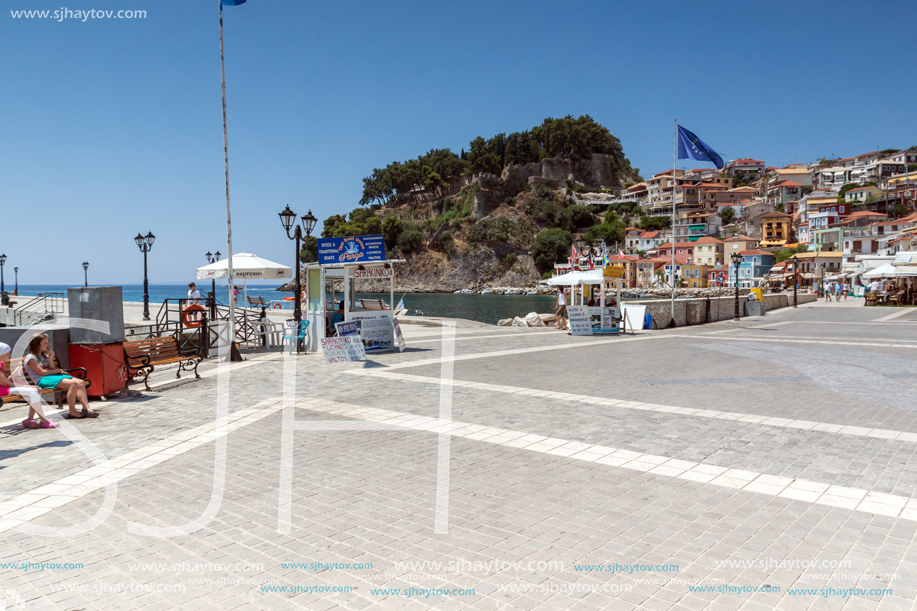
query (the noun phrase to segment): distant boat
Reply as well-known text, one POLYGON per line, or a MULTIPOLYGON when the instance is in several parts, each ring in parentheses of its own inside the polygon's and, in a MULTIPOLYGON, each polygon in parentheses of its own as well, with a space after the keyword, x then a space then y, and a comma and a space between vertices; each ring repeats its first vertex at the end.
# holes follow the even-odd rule
POLYGON ((472 294, 475 292, 469 289, 461 289, 456 291, 455 290, 454 294, 472 294))
POLYGON ((482 290, 481 289, 480 294, 493 294, 494 292, 495 291, 491 288, 486 288, 482 290))
POLYGON ((527 295, 538 295, 538 291, 536 290, 531 290, 525 293, 527 295))

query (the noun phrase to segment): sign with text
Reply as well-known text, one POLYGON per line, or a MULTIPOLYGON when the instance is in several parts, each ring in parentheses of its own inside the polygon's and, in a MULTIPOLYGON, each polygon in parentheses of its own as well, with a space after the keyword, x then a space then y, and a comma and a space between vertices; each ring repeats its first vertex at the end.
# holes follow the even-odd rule
POLYGON ((583 306, 568 306, 567 308, 569 327, 572 335, 577 336, 593 335, 593 329, 589 313, 590 308, 583 306))
POLYGON ((361 269, 357 269, 353 271, 353 277, 357 279, 371 279, 392 278, 394 274, 392 267, 373 267, 375 268, 361 269))
POLYGON ((603 270, 603 278, 613 278, 617 279, 624 278, 625 274, 625 269, 623 266, 613 265, 606 265, 603 270))
POLYGON ((385 244, 383 235, 369 235, 338 238, 318 238, 317 245, 319 264, 324 265, 333 264, 354 263, 385 260, 385 244))
POLYGON ((321 340, 322 350, 327 363, 335 363, 366 360, 366 354, 363 344, 358 335, 352 335, 343 337, 326 338, 321 340))
POLYGON ((360 321, 351 321, 347 322, 339 322, 334 324, 337 332, 337 337, 359 336, 360 332, 360 321))
POLYGON ((374 352, 389 351, 393 349, 394 335, 394 329, 392 321, 392 314, 390 310, 379 311, 375 310, 359 310, 345 313, 348 321, 358 321, 360 325, 360 336, 363 342, 366 352, 374 352))
POLYGON ((396 344, 399 352, 404 352, 406 349, 406 344, 398 319, 393 317, 392 322, 396 344))

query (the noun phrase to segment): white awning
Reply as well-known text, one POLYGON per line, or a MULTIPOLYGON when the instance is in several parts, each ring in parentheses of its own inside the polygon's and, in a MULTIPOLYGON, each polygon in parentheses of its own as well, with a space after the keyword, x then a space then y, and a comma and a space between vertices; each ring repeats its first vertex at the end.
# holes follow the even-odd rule
POLYGON ((895 267, 889 264, 884 265, 866 272, 862 274, 862 277, 867 279, 886 278, 891 278, 895 277, 896 273, 895 267))
POLYGON ((913 265, 917 266, 917 251, 900 251, 892 262, 892 266, 908 266, 913 265))
POLYGON ((575 271, 565 274, 551 277, 544 283, 550 286, 570 286, 596 284, 601 284, 603 281, 603 269, 595 269, 586 271, 575 271))
MULTIPOLYGON (((291 278, 293 274, 291 268, 256 256, 250 253, 240 252, 232 256, 233 277, 237 279, 270 279, 291 278)), ((209 279, 226 278, 228 271, 228 260, 223 260, 212 264, 197 268, 197 279, 209 279)))

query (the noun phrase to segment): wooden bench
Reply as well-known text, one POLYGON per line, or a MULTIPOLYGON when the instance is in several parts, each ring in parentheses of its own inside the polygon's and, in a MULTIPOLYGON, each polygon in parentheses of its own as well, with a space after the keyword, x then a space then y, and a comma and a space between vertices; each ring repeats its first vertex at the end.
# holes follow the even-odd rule
POLYGON ((201 378, 196 369, 202 359, 199 348, 182 350, 174 336, 164 336, 123 343, 123 347, 129 382, 141 376, 147 391, 151 390, 148 384, 148 378, 157 365, 180 364, 176 373, 176 378, 180 378, 181 371, 193 370, 196 378, 201 378))
POLYGON ((249 305, 256 306, 267 306, 269 305, 262 296, 249 296, 248 299, 249 305))
POLYGON ((359 299, 363 310, 389 310, 388 306, 382 300, 378 299, 359 299))
MULTIPOLYGON (((62 406, 66 399, 66 392, 54 389, 39 389, 40 395, 58 395, 53 398, 58 407, 62 406)), ((13 378, 13 374, 17 369, 24 368, 24 358, 17 358, 10 361, 10 369, 7 373, 7 377, 13 382, 14 386, 18 385, 17 380, 13 378)), ((91 382, 87 377, 88 371, 84 368, 77 368, 64 371, 76 378, 83 380, 87 388, 91 387, 91 382)), ((0 405, 13 402, 22 401, 26 399, 17 395, 7 395, 0 398, 0 405)), ((23 370, 22 375, 26 384, 30 386, 34 386, 27 374, 23 370)), ((61 368, 56 356, 52 364, 53 368, 61 368)))

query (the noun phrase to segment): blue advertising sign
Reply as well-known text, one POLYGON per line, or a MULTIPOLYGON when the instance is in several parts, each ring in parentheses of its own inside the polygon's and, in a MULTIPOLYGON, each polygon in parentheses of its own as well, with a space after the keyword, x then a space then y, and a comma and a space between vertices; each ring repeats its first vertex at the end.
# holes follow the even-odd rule
POLYGON ((354 263, 386 260, 384 236, 380 235, 369 235, 367 236, 359 236, 339 238, 318 238, 317 243, 319 264, 324 265, 331 264, 354 263))

